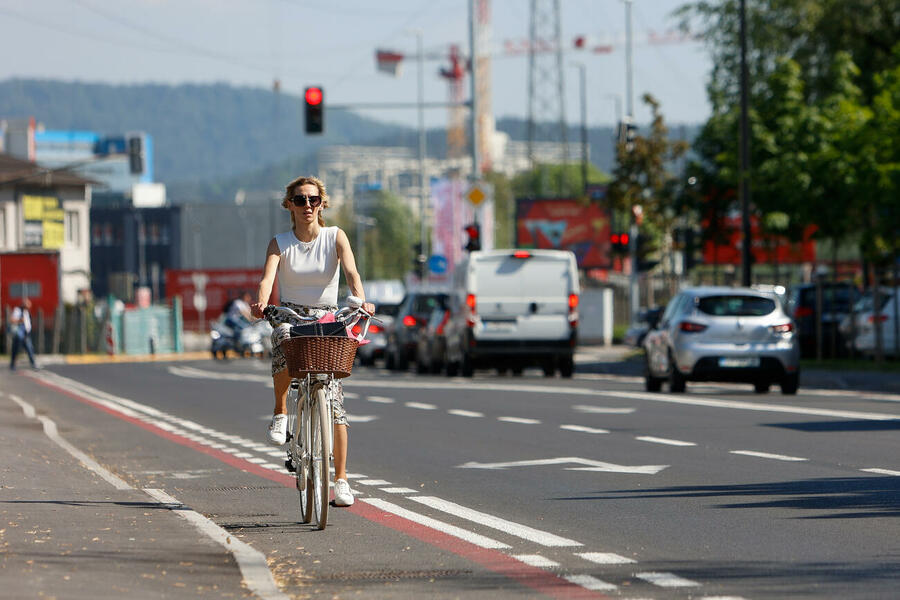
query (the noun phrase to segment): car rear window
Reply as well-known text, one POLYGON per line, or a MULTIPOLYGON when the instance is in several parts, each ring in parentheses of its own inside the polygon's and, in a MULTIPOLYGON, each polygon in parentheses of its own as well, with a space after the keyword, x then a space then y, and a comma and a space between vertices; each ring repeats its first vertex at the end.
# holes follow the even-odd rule
POLYGON ((755 296, 737 295, 718 295, 699 298, 697 306, 700 311, 706 314, 716 316, 762 316, 772 313, 776 307, 774 299, 755 296))
POLYGON ((382 315, 389 316, 396 316, 398 312, 399 308, 399 304, 378 304, 376 307, 376 312, 382 315))
POLYGON ((433 295, 420 295, 413 298, 410 312, 413 314, 427 316, 436 308, 445 308, 447 296, 443 294, 435 294, 433 295))

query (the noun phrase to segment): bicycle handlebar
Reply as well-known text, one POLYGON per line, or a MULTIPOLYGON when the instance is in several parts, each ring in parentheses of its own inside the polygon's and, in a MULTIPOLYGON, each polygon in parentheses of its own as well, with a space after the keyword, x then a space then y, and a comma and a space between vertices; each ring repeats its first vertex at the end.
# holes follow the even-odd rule
MULTIPOLYGON (((359 339, 365 339, 371 321, 382 322, 363 308, 363 302, 357 297, 351 296, 347 298, 349 306, 341 308, 333 312, 336 321, 341 321, 349 328, 357 324, 360 319, 365 319, 366 323, 359 339)), ((319 317, 305 316, 300 315, 294 310, 285 306, 268 305, 263 311, 264 318, 275 328, 279 322, 287 321, 287 317, 292 317, 302 321, 311 322, 319 321, 319 317)))

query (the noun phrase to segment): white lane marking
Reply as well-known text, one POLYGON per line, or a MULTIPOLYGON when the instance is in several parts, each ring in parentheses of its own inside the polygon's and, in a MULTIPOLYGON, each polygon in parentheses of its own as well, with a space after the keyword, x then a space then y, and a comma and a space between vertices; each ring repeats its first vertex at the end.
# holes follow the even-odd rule
POLYGON ((588 465, 584 467, 568 467, 567 470, 627 473, 642 474, 656 474, 669 466, 666 465, 627 466, 577 457, 557 457, 559 458, 540 459, 492 463, 480 463, 472 461, 456 466, 460 468, 501 469, 509 467, 534 466, 540 466, 571 463, 588 465))
POLYGON ((168 505, 173 512, 193 525, 196 529, 221 545, 233 554, 241 572, 244 583, 249 590, 265 600, 289 600, 289 596, 281 592, 277 586, 268 567, 265 555, 243 542, 239 540, 207 518, 186 507, 175 498, 158 489, 147 488, 143 491, 161 503, 168 505))
POLYGON ((678 446, 696 446, 697 444, 692 442, 649 436, 637 436, 635 439, 642 441, 667 445, 678 446))
POLYGON ((475 418, 484 416, 484 414, 480 412, 464 410, 460 409, 451 409, 446 412, 452 415, 475 418))
POLYGON ((575 553, 575 555, 594 563, 603 565, 622 564, 629 564, 636 563, 636 561, 632 559, 614 553, 592 552, 588 552, 584 553, 575 553))
POLYGON ((682 587, 693 587, 700 586, 699 583, 683 578, 677 576, 671 573, 661 572, 642 572, 634 574, 636 578, 642 579, 654 585, 667 588, 682 587))
POLYGON ((418 491, 410 488, 402 487, 387 487, 383 488, 380 488, 380 490, 387 493, 396 494, 413 494, 418 493, 418 491))
POLYGON ((286 455, 286 451, 266 451, 265 454, 269 456, 278 458, 285 457, 286 455))
POLYGON ((895 476, 900 476, 900 471, 886 469, 880 468, 865 468, 859 470, 866 472, 878 474, 890 475, 895 476))
POLYGON ((580 542, 558 536, 481 512, 432 496, 414 496, 407 498, 438 510, 489 527, 493 528, 508 534, 546 546, 583 546, 580 542))
POLYGON ((808 461, 809 459, 800 457, 796 457, 762 452, 745 450, 733 450, 729 452, 733 454, 750 456, 771 459, 777 460, 799 462, 808 461))
POLYGON ((346 392, 345 390, 344 394, 344 398, 347 399, 357 399, 361 396, 357 393, 353 392, 346 392))
POLYGON ((266 463, 266 459, 265 459, 258 457, 253 457, 245 459, 249 462, 256 464, 261 464, 266 463))
POLYGON ((42 423, 45 435, 79 461, 86 467, 119 490, 132 490, 132 486, 100 465, 87 455, 59 435, 55 422, 43 415, 37 415, 32 405, 15 395, 10 395, 11 399, 21 407, 26 417, 35 418, 42 423))
POLYGON ((406 402, 405 405, 410 408, 425 410, 434 410, 438 407, 432 404, 416 402, 406 402))
POLYGON ((379 417, 375 415, 356 415, 347 413, 347 417, 348 421, 355 423, 364 423, 373 421, 378 419, 379 417))
POLYGON ((588 405, 574 405, 572 408, 577 411, 586 413, 601 414, 632 414, 637 409, 631 408, 622 408, 604 407, 588 405))
POLYGON ((354 473, 348 473, 347 476, 348 479, 365 479, 369 477, 367 476, 362 474, 354 473))
POLYGON ((562 577, 571 583, 578 585, 592 591, 612 591, 617 589, 616 585, 604 581, 590 575, 566 575, 562 577))
POLYGON ((609 433, 609 430, 598 428, 594 428, 586 426, 581 425, 569 424, 560 425, 560 429, 568 430, 578 432, 590 433, 595 434, 605 434, 609 433))
POLYGON ((240 458, 247 459, 254 456, 252 454, 241 451, 233 454, 236 458, 240 458))
POLYGON ((444 533, 484 548, 498 549, 511 548, 507 544, 492 539, 437 520, 403 508, 397 505, 378 498, 361 499, 377 508, 444 533))
POLYGON ((560 566, 558 562, 552 560, 537 554, 524 554, 520 555, 511 555, 511 557, 530 566, 541 568, 552 568, 560 566))
POLYGON ((357 482, 363 485, 382 486, 387 486, 391 485, 391 482, 381 479, 362 479, 357 482))
POLYGON ((367 400, 374 403, 391 404, 395 403, 395 400, 392 398, 380 396, 367 396, 367 400))
POLYGON ((498 421, 514 423, 523 424, 539 424, 542 422, 536 419, 526 418, 507 416, 502 416, 497 418, 498 421))

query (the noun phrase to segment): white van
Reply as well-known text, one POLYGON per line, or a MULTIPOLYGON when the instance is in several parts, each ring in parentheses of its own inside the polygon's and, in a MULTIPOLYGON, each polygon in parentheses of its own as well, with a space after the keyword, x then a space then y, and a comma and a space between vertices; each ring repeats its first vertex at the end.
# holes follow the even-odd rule
POLYGON ((475 368, 488 367, 520 374, 526 366, 540 366, 548 377, 558 370, 563 377, 571 377, 574 369, 573 357, 577 339, 578 305, 580 290, 576 260, 573 252, 558 250, 513 250, 474 251, 456 267, 449 303, 450 316, 445 329, 447 348, 447 373, 452 376, 461 371, 464 376, 470 376, 475 368))

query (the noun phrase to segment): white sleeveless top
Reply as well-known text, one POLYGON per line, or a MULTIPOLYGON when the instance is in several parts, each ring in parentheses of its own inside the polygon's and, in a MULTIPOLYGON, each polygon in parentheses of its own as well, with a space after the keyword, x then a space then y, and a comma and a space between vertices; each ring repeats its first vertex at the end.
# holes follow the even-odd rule
POLYGON ((299 240, 292 231, 276 234, 275 239, 280 251, 280 259, 278 269, 279 290, 281 301, 308 306, 336 306, 339 280, 339 262, 336 249, 338 226, 321 228, 318 235, 312 242, 306 243, 299 240))

